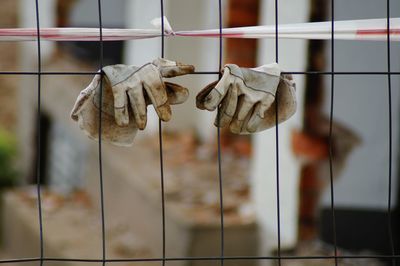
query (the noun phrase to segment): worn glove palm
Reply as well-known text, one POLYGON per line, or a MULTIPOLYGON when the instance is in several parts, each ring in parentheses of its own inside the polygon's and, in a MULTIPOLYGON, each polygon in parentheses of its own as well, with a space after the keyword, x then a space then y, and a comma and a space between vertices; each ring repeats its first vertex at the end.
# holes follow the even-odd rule
MULTIPOLYGON (((103 82, 102 119, 102 139, 117 145, 126 146, 131 145, 136 133, 137 129, 144 129, 147 122, 147 105, 152 104, 161 120, 165 121, 169 121, 171 117, 171 111, 170 104, 179 104, 185 102, 188 96, 188 90, 180 85, 168 82, 164 82, 163 78, 173 77, 192 73, 195 68, 191 65, 186 65, 163 59, 158 59, 150 63, 146 64, 140 67, 125 65, 117 65, 107 66, 103 68, 104 76, 103 82)), ((71 118, 79 123, 80 128, 90 137, 94 139, 98 139, 98 130, 100 103, 100 91, 101 75, 96 75, 88 87, 80 93, 71 114, 71 118)))
POLYGON ((222 78, 206 86, 196 97, 196 104, 199 109, 205 109, 212 111, 219 107, 219 115, 216 116, 215 125, 219 127, 223 127, 229 125, 230 131, 237 134, 245 134, 257 132, 273 127, 276 123, 276 102, 278 102, 278 123, 283 122, 293 115, 296 109, 295 84, 292 79, 292 75, 282 75, 278 65, 274 63, 251 69, 247 68, 241 68, 233 64, 229 64, 225 65, 222 78))

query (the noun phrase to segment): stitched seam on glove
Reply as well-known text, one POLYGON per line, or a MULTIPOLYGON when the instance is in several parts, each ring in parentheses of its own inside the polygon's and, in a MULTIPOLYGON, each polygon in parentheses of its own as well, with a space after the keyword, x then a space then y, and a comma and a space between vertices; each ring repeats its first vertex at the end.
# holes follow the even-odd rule
POLYGON ((123 80, 118 82, 119 83, 117 83, 112 86, 115 86, 123 82, 124 82, 134 75, 139 71, 148 65, 152 65, 156 66, 155 65, 151 63, 147 63, 145 64, 139 68, 130 75, 123 80))
POLYGON ((253 89, 253 90, 261 92, 272 95, 274 97, 276 96, 272 93, 268 91, 257 89, 253 87, 248 85, 245 80, 238 76, 231 73, 231 75, 232 75, 242 80, 244 84, 247 88, 253 89))
MULTIPOLYGON (((95 99, 96 93, 91 100, 92 100, 92 103, 94 107, 95 108, 100 111, 100 107, 98 107, 96 101, 96 97, 95 99)), ((104 112, 104 108, 101 108, 101 111, 102 113, 107 115, 110 116, 114 117, 114 115, 111 115, 105 111, 104 112)), ((104 105, 104 102, 103 103, 104 105)))
MULTIPOLYGON (((179 66, 163 66, 160 68, 164 68, 162 69, 167 68, 175 68, 179 66)), ((155 65, 157 68, 159 67, 155 65)))
MULTIPOLYGON (((92 99, 92 103, 94 107, 95 108, 100 111, 100 108, 96 105, 95 98, 94 96, 92 99)), ((115 118, 113 117, 115 116, 108 113, 105 111, 104 112, 104 108, 101 108, 101 109, 102 114, 106 114, 105 115, 115 118)))
POLYGON ((233 115, 231 115, 226 112, 226 111, 225 109, 223 113, 228 116, 231 117, 235 116, 233 115))
MULTIPOLYGON (((251 86, 249 86, 243 78, 239 76, 234 74, 231 72, 230 74, 233 76, 242 80, 245 86, 256 91, 262 92, 272 95, 274 97, 276 96, 272 93, 268 91, 257 89, 251 86)), ((268 74, 263 73, 263 74, 268 75, 268 74)))

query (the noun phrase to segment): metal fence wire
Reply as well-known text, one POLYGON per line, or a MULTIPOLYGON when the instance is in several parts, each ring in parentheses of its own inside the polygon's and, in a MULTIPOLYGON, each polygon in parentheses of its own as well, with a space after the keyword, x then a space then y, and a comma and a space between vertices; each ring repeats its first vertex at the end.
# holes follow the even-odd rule
MULTIPOLYGON (((95 72, 42 72, 40 26, 39 0, 35 0, 36 10, 37 48, 37 61, 38 67, 37 72, 0 72, 0 75, 37 75, 37 151, 36 174, 37 200, 40 236, 40 253, 39 257, 0 260, 1 264, 9 263, 38 262, 41 266, 46 262, 73 262, 102 263, 103 266, 107 263, 138 262, 160 262, 163 266, 169 261, 219 261, 221 266, 227 261, 264 260, 273 260, 280 266, 282 260, 314 260, 321 259, 332 260, 332 264, 339 265, 339 259, 378 259, 390 261, 392 265, 396 265, 396 260, 400 259, 400 255, 395 254, 392 226, 392 210, 391 206, 392 182, 392 94, 391 79, 392 75, 399 75, 400 72, 391 72, 390 14, 390 0, 386 0, 387 36, 387 71, 375 72, 335 72, 335 38, 334 34, 335 20, 335 0, 331 0, 331 67, 330 71, 283 72, 287 74, 306 75, 323 75, 330 76, 330 109, 329 144, 330 192, 330 202, 333 238, 333 255, 325 256, 287 256, 281 254, 280 200, 279 143, 278 108, 276 103, 275 151, 276 155, 276 179, 277 211, 276 215, 277 223, 277 255, 257 256, 224 256, 224 219, 222 158, 221 145, 221 135, 220 128, 217 128, 218 168, 220 216, 220 255, 207 257, 166 257, 165 203, 164 190, 164 170, 162 124, 159 119, 159 149, 162 217, 162 257, 148 258, 110 259, 106 258, 105 215, 103 180, 102 145, 101 135, 102 121, 102 111, 99 112, 99 125, 98 156, 100 191, 102 258, 85 259, 79 258, 54 258, 44 256, 43 224, 42 217, 40 162, 41 156, 41 130, 40 126, 41 102, 41 79, 43 75, 90 75, 99 74, 95 72), (335 75, 387 75, 387 90, 389 135, 387 139, 389 143, 387 214, 387 228, 389 237, 391 254, 382 255, 339 255, 337 251, 335 208, 332 161, 332 124, 334 109, 335 75)), ((199 75, 217 75, 220 79, 223 59, 222 19, 222 0, 215 0, 219 11, 219 69, 212 71, 205 71, 192 73, 199 75)), ((103 69, 103 34, 102 11, 102 0, 97 0, 98 20, 100 35, 98 42, 100 49, 100 60, 99 69, 103 69)), ((278 62, 279 36, 278 28, 279 22, 279 1, 275 0, 275 61, 278 62)), ((161 57, 165 57, 164 40, 164 20, 161 19, 161 57)), ((160 0, 160 9, 161 17, 165 15, 164 0, 160 0)), ((100 109, 103 94, 100 90, 100 109)), ((217 116, 219 120, 219 112, 217 116)))

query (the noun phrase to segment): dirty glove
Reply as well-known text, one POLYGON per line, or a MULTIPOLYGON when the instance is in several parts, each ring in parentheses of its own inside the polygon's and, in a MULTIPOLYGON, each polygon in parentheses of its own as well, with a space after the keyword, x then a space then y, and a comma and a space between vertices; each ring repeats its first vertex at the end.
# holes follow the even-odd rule
POLYGON ((223 127, 229 125, 230 131, 237 134, 245 134, 257 132, 273 127, 276 123, 276 102, 278 102, 278 123, 285 121, 295 113, 296 108, 295 85, 291 75, 283 75, 277 64, 275 63, 261 66, 257 68, 241 68, 233 64, 229 64, 225 65, 222 78, 206 86, 196 97, 196 104, 199 109, 205 109, 212 111, 218 107, 219 111, 214 124, 219 127, 223 127))
MULTIPOLYGON (((163 77, 173 77, 194 72, 194 67, 190 65, 185 65, 164 59, 158 59, 150 63, 146 64, 139 68, 139 67, 125 65, 117 65, 107 66, 103 68, 104 76, 103 83, 102 120, 102 139, 117 145, 126 146, 131 145, 136 133, 137 129, 144 129, 147 122, 147 105, 152 104, 160 118, 164 121, 169 121, 171 117, 171 111, 170 104, 179 104, 185 102, 188 96, 188 90, 180 85, 163 81, 163 77)), ((80 93, 71 114, 71 118, 79 123, 80 128, 90 137, 94 139, 98 139, 98 130, 100 103, 100 87, 101 75, 96 75, 87 88, 80 93)))

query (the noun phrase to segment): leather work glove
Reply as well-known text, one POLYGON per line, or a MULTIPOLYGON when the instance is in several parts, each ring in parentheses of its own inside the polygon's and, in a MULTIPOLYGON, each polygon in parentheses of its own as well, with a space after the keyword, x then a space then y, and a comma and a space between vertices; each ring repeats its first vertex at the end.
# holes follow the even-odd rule
MULTIPOLYGON (((163 78, 173 77, 195 72, 193 65, 186 65, 163 59, 157 59, 150 63, 146 64, 141 67, 126 65, 114 65, 103 67, 104 77, 103 81, 102 120, 102 139, 121 146, 130 146, 132 143, 138 129, 144 130, 147 122, 147 105, 152 104, 161 120, 165 121, 169 121, 171 117, 171 111, 170 104, 180 104, 187 100, 189 94, 187 89, 177 84, 168 82, 164 82, 163 78)), ((71 113, 71 118, 79 123, 80 128, 92 139, 98 139, 99 109, 100 111, 100 87, 101 75, 97 74, 87 88, 82 91, 79 95, 71 113)))
POLYGON ((278 123, 285 121, 295 113, 296 107, 295 84, 291 75, 281 74, 278 64, 273 63, 254 68, 241 68, 233 64, 229 64, 225 65, 222 78, 206 86, 196 97, 196 104, 199 109, 205 109, 212 111, 219 107, 219 117, 217 116, 214 124, 219 127, 224 127, 228 125, 232 133, 241 134, 247 134, 261 131, 275 126, 276 122, 276 102, 278 102, 278 123))

